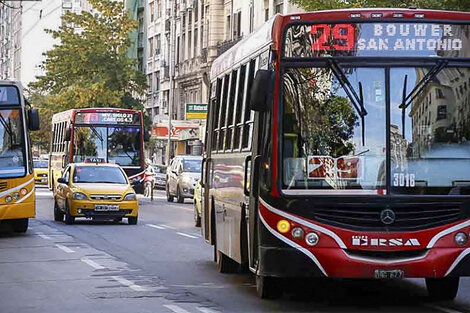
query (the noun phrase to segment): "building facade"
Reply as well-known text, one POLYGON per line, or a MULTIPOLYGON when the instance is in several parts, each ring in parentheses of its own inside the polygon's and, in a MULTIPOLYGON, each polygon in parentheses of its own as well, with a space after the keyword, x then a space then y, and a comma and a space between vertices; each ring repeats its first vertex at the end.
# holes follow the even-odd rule
POLYGON ((175 136, 171 153, 166 148, 166 137, 155 135, 160 142, 156 153, 164 163, 165 155, 177 153, 190 153, 193 140, 202 140, 202 136, 205 120, 187 118, 187 108, 205 105, 208 101, 211 64, 215 58, 235 44, 244 36, 254 31, 272 16, 278 13, 288 13, 302 11, 285 0, 145 0, 146 4, 147 32, 147 66, 146 71, 149 87, 145 109, 158 129, 169 124, 168 114, 177 126, 169 132, 178 133, 178 127, 192 127, 197 130, 192 138, 175 136))

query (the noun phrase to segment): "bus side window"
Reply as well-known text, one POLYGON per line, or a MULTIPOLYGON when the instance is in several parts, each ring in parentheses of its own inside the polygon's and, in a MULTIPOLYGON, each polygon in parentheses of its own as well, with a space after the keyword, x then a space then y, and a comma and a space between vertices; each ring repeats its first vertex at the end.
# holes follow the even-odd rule
POLYGON ((217 151, 217 142, 219 130, 219 114, 221 98, 223 98, 223 97, 221 93, 222 89, 223 79, 218 78, 220 79, 217 79, 217 95, 213 102, 214 106, 213 115, 213 120, 212 124, 213 126, 212 141, 211 146, 212 144, 212 151, 217 151))
POLYGON ((240 150, 240 144, 241 142, 240 137, 242 130, 242 125, 243 101, 244 99, 247 80, 246 71, 247 64, 244 64, 239 71, 239 75, 237 91, 237 96, 235 113, 234 128, 233 150, 238 151, 240 150))
POLYGON ((230 90, 229 94, 227 111, 226 120, 226 132, 225 151, 230 151, 231 153, 232 147, 233 123, 234 119, 233 117, 235 101, 235 97, 236 85, 238 73, 238 69, 234 71, 233 71, 231 75, 230 86, 229 85, 230 90))
POLYGON ((219 122, 219 134, 218 145, 217 150, 221 152, 222 152, 224 148, 225 131, 226 130, 222 128, 225 126, 226 110, 228 99, 227 100, 228 96, 230 78, 230 74, 228 74, 224 77, 223 88, 223 93, 221 97, 220 113, 219 122))
POLYGON ((250 142, 251 144, 251 137, 253 122, 253 116, 252 112, 249 107, 250 99, 250 93, 254 77, 257 64, 257 59, 252 59, 249 64, 249 70, 247 87, 245 92, 246 94, 244 106, 244 122, 242 140, 242 149, 250 149, 251 147, 250 142))

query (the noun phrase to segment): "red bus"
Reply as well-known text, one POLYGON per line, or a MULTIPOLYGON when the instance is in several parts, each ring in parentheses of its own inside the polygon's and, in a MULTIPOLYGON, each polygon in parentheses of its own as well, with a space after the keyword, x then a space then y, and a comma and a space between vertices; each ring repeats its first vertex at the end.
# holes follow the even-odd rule
POLYGON ((144 141, 148 141, 148 133, 144 132, 142 112, 136 110, 112 108, 87 108, 85 109, 74 109, 54 114, 52 120, 52 126, 49 163, 49 189, 53 189, 67 164, 71 163, 86 162, 95 158, 106 162, 119 164, 124 170, 133 184, 133 186, 137 193, 143 193, 143 184, 145 169, 144 150, 144 141))
POLYGON ((202 232, 206 240, 213 245, 220 272, 230 272, 246 265, 256 276, 258 294, 262 297, 274 298, 282 295, 282 278, 309 277, 354 278, 425 278, 429 294, 434 298, 453 299, 458 291, 459 277, 470 275, 470 74, 470 13, 404 9, 352 9, 313 12, 276 16, 216 59, 211 69, 211 88, 202 181, 203 188, 202 232))

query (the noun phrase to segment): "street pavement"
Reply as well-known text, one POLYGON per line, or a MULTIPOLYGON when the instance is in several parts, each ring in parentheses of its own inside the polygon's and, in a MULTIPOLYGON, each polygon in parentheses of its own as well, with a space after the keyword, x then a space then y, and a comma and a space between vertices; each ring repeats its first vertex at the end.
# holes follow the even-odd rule
POLYGON ((264 312, 378 312, 443 312, 447 313, 470 312, 470 279, 462 279, 458 297, 454 302, 435 302, 427 297, 423 279, 409 279, 394 281, 346 280, 288 281, 286 296, 277 300, 260 300, 255 293, 254 277, 250 274, 219 274, 213 259, 213 250, 201 237, 199 228, 194 228, 192 205, 188 199, 185 204, 167 203, 163 191, 156 191, 154 201, 140 197, 139 225, 128 225, 126 220, 120 223, 79 220, 73 226, 53 221, 53 209, 52 194, 46 189, 37 189, 37 218, 30 221, 30 228, 27 233, 21 235, 9 233, 4 224, 0 227, 0 313, 58 312, 169 313, 264 312))

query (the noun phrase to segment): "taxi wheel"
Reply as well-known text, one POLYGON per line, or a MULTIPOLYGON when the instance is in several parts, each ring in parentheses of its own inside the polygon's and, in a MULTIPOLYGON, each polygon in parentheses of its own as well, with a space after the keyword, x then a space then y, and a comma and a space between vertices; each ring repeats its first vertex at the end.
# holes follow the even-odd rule
POLYGON ((65 224, 70 225, 74 223, 75 221, 75 217, 73 216, 71 216, 68 204, 66 204, 65 215, 65 224))
POLYGON ((56 201, 54 201, 54 221, 57 221, 62 222, 64 218, 64 213, 60 211, 60 210, 57 205, 56 201))
POLYGON ((167 184, 166 191, 167 201, 169 202, 173 202, 174 198, 171 194, 170 196, 169 187, 167 184))
POLYGON ((138 216, 134 216, 136 217, 128 217, 128 224, 131 225, 136 225, 138 221, 138 216))
POLYGON ((182 203, 184 202, 184 198, 185 197, 181 196, 180 188, 181 187, 177 186, 177 203, 182 203))

